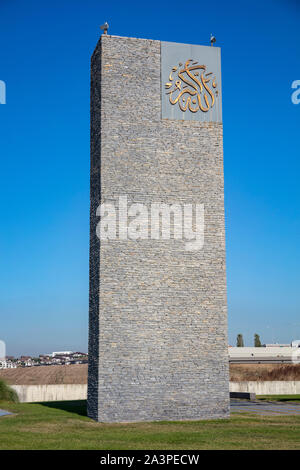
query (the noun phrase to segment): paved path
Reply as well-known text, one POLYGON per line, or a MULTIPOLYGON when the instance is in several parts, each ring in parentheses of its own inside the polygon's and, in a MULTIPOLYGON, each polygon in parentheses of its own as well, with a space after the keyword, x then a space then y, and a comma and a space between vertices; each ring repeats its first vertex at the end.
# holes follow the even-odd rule
POLYGON ((3 416, 13 414, 9 412, 4 410, 0 409, 0 417, 3 416))
POLYGON ((288 415, 300 415, 300 404, 281 403, 269 402, 258 402, 244 401, 231 399, 231 412, 245 412, 252 413, 260 415, 279 416, 288 415))

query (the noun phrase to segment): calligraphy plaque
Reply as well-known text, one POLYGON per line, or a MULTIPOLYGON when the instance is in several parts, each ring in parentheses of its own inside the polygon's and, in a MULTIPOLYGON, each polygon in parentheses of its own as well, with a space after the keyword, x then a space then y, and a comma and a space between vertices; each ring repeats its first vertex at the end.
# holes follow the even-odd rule
POLYGON ((161 89, 162 111, 162 119, 183 120, 191 120, 203 122, 222 122, 221 66, 220 48, 216 47, 181 44, 166 42, 161 42, 161 89))

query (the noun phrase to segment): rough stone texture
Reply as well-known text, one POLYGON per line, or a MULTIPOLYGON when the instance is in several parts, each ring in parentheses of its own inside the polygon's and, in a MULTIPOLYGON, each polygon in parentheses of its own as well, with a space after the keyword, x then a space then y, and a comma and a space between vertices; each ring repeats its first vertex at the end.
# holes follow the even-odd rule
POLYGON ((228 372, 223 175, 222 124, 161 120, 160 60, 160 42, 142 39, 102 36, 92 57, 91 112, 91 237, 90 260, 90 307, 88 415, 98 421, 113 422, 202 419, 227 417, 229 413, 229 383, 228 372), (128 202, 205 203, 205 234, 204 249, 193 252, 185 251, 183 240, 152 240, 99 242, 96 236, 96 208, 99 203, 117 199, 121 195, 128 195, 128 202))

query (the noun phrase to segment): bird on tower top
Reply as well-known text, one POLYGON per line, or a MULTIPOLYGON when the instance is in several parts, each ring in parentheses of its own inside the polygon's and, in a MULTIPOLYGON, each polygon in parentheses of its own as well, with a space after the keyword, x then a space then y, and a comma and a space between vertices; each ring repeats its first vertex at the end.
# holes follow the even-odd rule
POLYGON ((107 34, 108 29, 109 27, 109 25, 106 21, 104 24, 100 26, 100 29, 104 31, 102 32, 105 34, 107 34))

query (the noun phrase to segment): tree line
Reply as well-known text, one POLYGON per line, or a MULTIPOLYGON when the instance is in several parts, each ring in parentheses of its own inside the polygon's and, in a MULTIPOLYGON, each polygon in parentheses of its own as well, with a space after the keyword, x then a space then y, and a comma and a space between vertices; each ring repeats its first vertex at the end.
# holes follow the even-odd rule
MULTIPOLYGON (((239 347, 244 347, 244 343, 243 336, 242 334, 238 334, 237 337, 236 346, 239 347)), ((254 334, 254 347, 262 347, 261 340, 260 341, 260 336, 258 334, 254 334)))

